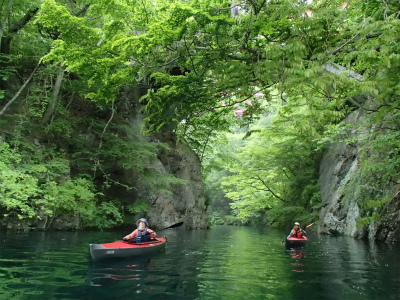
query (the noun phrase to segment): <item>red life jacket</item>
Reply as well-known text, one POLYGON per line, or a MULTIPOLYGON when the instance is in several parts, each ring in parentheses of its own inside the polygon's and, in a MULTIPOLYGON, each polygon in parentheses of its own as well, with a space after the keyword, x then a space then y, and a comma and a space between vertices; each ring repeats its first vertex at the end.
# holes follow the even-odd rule
POLYGON ((301 232, 301 229, 298 230, 294 229, 293 228, 293 232, 291 236, 297 238, 302 238, 303 236, 301 232))

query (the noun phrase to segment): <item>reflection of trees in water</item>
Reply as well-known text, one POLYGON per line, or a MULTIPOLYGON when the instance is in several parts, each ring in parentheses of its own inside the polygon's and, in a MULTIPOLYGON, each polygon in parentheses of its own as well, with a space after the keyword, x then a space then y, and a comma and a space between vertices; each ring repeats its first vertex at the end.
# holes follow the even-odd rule
POLYGON ((165 232, 168 237, 168 241, 165 252, 145 258, 139 257, 126 258, 117 260, 101 261, 92 262, 91 267, 88 272, 88 278, 85 285, 90 289, 88 297, 95 299, 101 299, 106 293, 109 299, 131 299, 132 293, 145 295, 149 299, 194 299, 198 298, 198 268, 202 263, 207 253, 204 249, 205 241, 209 231, 203 230, 172 229, 165 232))
POLYGON ((259 230, 255 227, 217 226, 209 230, 197 230, 175 229, 164 232, 168 237, 168 243, 164 251, 151 256, 127 258, 92 262, 88 249, 89 242, 114 239, 115 232, 44 233, 14 234, 0 233, 0 278, 0 299, 38 300, 47 299, 120 299, 173 300, 177 299, 198 300, 220 299, 243 300, 274 299, 297 300, 322 299, 330 300, 349 299, 355 300, 374 299, 398 300, 399 290, 398 278, 400 246, 396 244, 369 243, 345 237, 313 236, 304 249, 286 249, 282 242, 282 232, 269 228, 259 230))
POLYGON ((82 233, 74 232, 21 232, 8 231, 4 232, 0 232, 0 239, 1 243, 0 252, 0 299, 18 299, 22 300, 27 299, 33 300, 38 299, 61 299, 75 287, 82 287, 82 279, 79 275, 86 271, 81 267, 85 264, 88 257, 87 244, 82 242, 82 233))
POLYGON ((205 244, 209 235, 210 231, 202 229, 196 230, 179 229, 177 230, 168 230, 168 239, 167 256, 173 267, 170 266, 165 272, 166 278, 162 280, 163 284, 166 282, 167 286, 164 292, 164 299, 198 299, 199 295, 199 282, 198 278, 199 270, 199 266, 204 262, 205 258, 208 254, 205 244))
MULTIPOLYGON (((148 287, 144 284, 148 271, 152 270, 150 258, 136 258, 134 259, 128 259, 96 262, 94 262, 92 266, 88 271, 88 278, 86 282, 86 286, 95 287, 108 287, 118 285, 122 285, 124 289, 128 289, 131 293, 133 288, 136 293, 141 293, 145 290, 151 290, 154 288, 148 287)), ((116 290, 114 287, 113 294, 116 290)))

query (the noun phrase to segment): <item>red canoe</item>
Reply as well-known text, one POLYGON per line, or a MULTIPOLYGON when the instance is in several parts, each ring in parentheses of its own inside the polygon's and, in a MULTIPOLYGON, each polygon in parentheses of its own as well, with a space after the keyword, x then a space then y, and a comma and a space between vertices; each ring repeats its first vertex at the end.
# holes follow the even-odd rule
POLYGON ((117 258, 135 256, 150 254, 158 251, 164 248, 166 243, 167 239, 166 237, 162 237, 148 242, 139 243, 120 241, 116 241, 111 243, 99 244, 90 244, 90 254, 94 260, 98 260, 110 258, 117 258))
POLYGON ((285 245, 288 247, 295 247, 304 246, 308 240, 307 237, 299 238, 290 237, 288 238, 289 237, 285 238, 285 245))

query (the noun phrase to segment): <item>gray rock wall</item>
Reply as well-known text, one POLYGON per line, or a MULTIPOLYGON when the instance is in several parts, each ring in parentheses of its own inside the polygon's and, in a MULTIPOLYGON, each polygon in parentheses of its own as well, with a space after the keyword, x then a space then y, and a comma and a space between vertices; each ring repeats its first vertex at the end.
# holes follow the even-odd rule
MULTIPOLYGON (((357 229, 356 222, 360 215, 358 205, 354 202, 348 201, 344 201, 347 185, 352 179, 358 167, 357 147, 346 145, 344 142, 331 145, 323 157, 320 166, 320 177, 319 179, 321 187, 322 203, 322 208, 320 212, 320 225, 319 229, 320 233, 349 235, 354 237, 360 234, 357 229)), ((346 119, 346 123, 356 123, 360 117, 360 112, 355 112, 346 119)))
POLYGON ((150 209, 148 216, 150 223, 156 228, 164 228, 178 222, 183 221, 186 228, 204 228, 208 227, 203 184, 201 174, 201 166, 198 158, 188 146, 180 142, 176 144, 170 144, 170 151, 164 155, 162 155, 157 163, 159 170, 163 173, 168 173, 186 181, 183 185, 178 184, 171 187, 173 194, 158 194, 146 195, 150 203, 150 209))
MULTIPOLYGON (((323 157, 320 166, 320 174, 319 181, 321 186, 322 202, 322 208, 319 215, 320 221, 319 232, 325 234, 332 234, 347 235, 356 238, 367 238, 374 240, 390 242, 395 241, 400 241, 400 194, 394 195, 393 199, 386 204, 381 214, 380 220, 363 227, 357 227, 357 220, 362 217, 362 213, 358 203, 349 196, 351 187, 350 184, 359 168, 360 161, 359 154, 359 149, 357 145, 348 145, 344 142, 334 144, 329 147, 323 157)), ((363 121, 363 115, 359 109, 347 117, 345 122, 349 124, 354 124, 354 129, 358 125, 356 124, 363 121)))
POLYGON ((400 242, 400 192, 398 192, 387 204, 382 214, 380 221, 375 224, 371 225, 369 229, 369 238, 375 240, 379 241, 394 242, 400 242))
MULTIPOLYGON (((133 140, 139 138, 143 141, 154 142, 161 142, 167 144, 170 150, 159 154, 157 158, 150 167, 157 170, 162 174, 171 174, 186 181, 184 185, 179 184, 171 186, 171 194, 161 193, 153 193, 138 184, 136 197, 139 199, 146 199, 149 204, 149 211, 144 214, 135 216, 138 218, 142 216, 146 217, 150 223, 150 227, 156 229, 164 228, 182 221, 184 222, 183 226, 187 228, 206 228, 209 226, 205 203, 204 188, 201 172, 201 165, 199 159, 192 149, 185 142, 177 141, 174 134, 166 127, 162 132, 150 134, 142 137, 132 136, 133 140)), ((133 132, 139 131, 143 121, 144 117, 140 112, 140 107, 137 103, 130 111, 130 119, 129 124, 133 132)), ((126 92, 126 98, 137 99, 132 102, 139 100, 141 93, 137 90, 126 92)))

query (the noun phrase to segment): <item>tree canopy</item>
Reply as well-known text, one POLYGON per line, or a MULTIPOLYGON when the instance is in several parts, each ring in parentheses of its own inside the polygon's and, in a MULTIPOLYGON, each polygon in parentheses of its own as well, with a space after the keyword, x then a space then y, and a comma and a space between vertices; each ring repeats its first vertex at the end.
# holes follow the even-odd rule
MULTIPOLYGON (((374 149, 376 158, 382 159, 385 150, 380 145, 389 140, 394 149, 399 149, 395 143, 398 128, 399 62, 399 1, 360 0, 342 1, 243 0, 239 1, 217 0, 162 0, 152 1, 130 0, 63 1, 47 0, 30 2, 10 0, 2 9, 2 62, 5 67, 0 74, 4 84, 11 73, 15 74, 11 61, 21 61, 31 53, 39 53, 37 58, 53 74, 74 76, 79 79, 79 87, 74 83, 75 92, 85 96, 103 110, 115 111, 114 103, 125 86, 144 86, 148 92, 141 98, 142 110, 146 117, 142 127, 143 133, 165 130, 171 130, 194 149, 206 168, 213 159, 216 147, 223 139, 221 133, 231 131, 234 126, 244 127, 251 126, 264 114, 274 115, 265 127, 249 127, 247 146, 236 150, 234 157, 227 155, 225 159, 233 176, 225 183, 229 197, 237 202, 233 207, 240 208, 242 217, 288 203, 292 203, 296 193, 304 194, 303 200, 298 200, 295 206, 313 212, 312 199, 315 195, 317 173, 315 164, 318 159, 318 140, 333 139, 323 133, 331 124, 339 127, 345 116, 354 109, 360 109, 371 115, 370 122, 379 126, 387 124, 377 135, 384 133, 385 138, 379 138, 367 145, 365 149, 374 149), (32 45, 9 52, 3 45, 15 39, 15 44, 25 38, 34 41, 32 45), (242 117, 236 119, 233 112, 240 107, 244 112, 242 117), (18 30, 9 24, 21 25, 18 30), (16 12, 10 15, 10 7, 16 12)), ((399 169, 396 153, 389 158, 390 180, 397 181, 399 169)), ((62 118, 51 122, 53 130, 71 128, 62 118)), ((44 107, 36 103, 36 114, 46 116, 44 107)), ((46 104, 53 104, 59 93, 54 92, 52 97, 46 97, 46 104)), ((47 111, 53 112, 55 105, 47 105, 47 111)), ((154 155, 154 148, 149 147, 148 156, 154 155)), ((5 97, 5 89, 1 89, 0 97, 5 97)), ((375 172, 383 169, 375 164, 375 172)))

